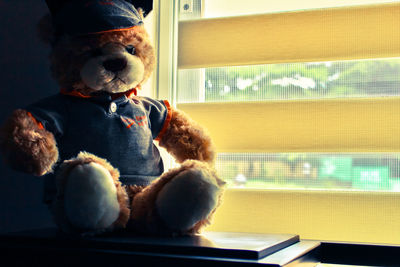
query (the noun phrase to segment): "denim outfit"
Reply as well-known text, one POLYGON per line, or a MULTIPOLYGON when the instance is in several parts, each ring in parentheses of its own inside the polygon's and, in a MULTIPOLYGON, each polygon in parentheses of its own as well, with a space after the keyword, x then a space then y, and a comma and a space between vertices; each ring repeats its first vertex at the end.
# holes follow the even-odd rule
MULTIPOLYGON (((145 97, 128 97, 124 95, 113 100, 109 94, 104 93, 96 97, 84 98, 60 94, 49 97, 29 106, 26 110, 31 113, 38 122, 42 123, 45 129, 53 133, 56 139, 60 158, 60 162, 77 156, 80 151, 85 151, 107 160, 115 167, 119 169, 121 176, 120 180, 124 184, 146 185, 163 173, 163 163, 158 150, 153 141, 168 124, 169 106, 168 101, 160 101, 145 97)), ((45 202, 50 201, 55 193, 54 175, 50 175, 46 178, 45 187, 45 202)))

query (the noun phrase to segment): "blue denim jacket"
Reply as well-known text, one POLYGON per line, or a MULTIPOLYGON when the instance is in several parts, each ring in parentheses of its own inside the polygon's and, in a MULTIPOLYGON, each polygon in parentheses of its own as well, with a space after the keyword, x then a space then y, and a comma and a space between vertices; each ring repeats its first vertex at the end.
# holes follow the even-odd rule
MULTIPOLYGON (((124 184, 146 185, 163 173, 163 163, 158 150, 153 141, 167 125, 170 114, 168 102, 155 100, 145 97, 128 97, 124 95, 114 100, 107 94, 89 98, 82 98, 60 94, 58 94, 39 101, 25 108, 48 130, 53 133, 56 139, 60 157, 60 162, 77 156, 80 151, 86 151, 109 161, 114 167, 119 169, 121 176, 120 180, 124 184)), ((54 178, 52 174, 46 179, 45 194, 46 201, 53 197, 55 190, 54 178)))

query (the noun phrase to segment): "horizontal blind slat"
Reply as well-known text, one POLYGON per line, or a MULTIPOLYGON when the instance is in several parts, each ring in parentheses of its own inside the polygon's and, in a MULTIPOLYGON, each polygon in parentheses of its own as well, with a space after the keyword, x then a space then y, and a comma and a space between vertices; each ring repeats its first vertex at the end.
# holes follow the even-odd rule
POLYGON ((223 203, 217 212, 212 225, 207 230, 212 231, 249 232, 259 233, 263 232, 272 233, 297 233, 303 239, 328 240, 337 241, 400 244, 400 215, 398 211, 400 207, 400 194, 391 192, 357 192, 321 190, 262 190, 230 189, 225 193, 223 203))
POLYGON ((207 128, 216 144, 218 152, 355 152, 400 152, 400 96, 391 98, 303 100, 298 100, 237 103, 212 103, 180 104, 176 106, 187 113, 195 120, 207 128))
POLYGON ((395 3, 387 4, 313 10, 235 17, 183 21, 179 22, 178 61, 178 67, 182 69, 238 65, 263 64, 272 63, 325 61, 353 59, 395 57, 400 56, 400 3, 395 3))

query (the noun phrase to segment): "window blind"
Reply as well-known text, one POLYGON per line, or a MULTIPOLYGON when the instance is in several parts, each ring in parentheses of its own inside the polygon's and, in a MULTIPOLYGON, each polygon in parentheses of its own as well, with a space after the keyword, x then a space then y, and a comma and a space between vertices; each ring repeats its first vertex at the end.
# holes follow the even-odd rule
POLYGON ((303 62, 392 57, 400 56, 400 3, 390 3, 388 4, 322 9, 233 17, 192 20, 179 22, 178 61, 178 69, 224 66, 274 63, 293 62, 303 62))

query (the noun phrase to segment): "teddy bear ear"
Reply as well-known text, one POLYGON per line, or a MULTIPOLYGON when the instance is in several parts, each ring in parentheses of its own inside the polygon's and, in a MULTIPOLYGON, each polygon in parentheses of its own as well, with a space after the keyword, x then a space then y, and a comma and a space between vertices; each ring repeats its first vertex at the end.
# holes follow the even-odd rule
POLYGON ((45 43, 50 44, 54 43, 54 42, 56 38, 56 31, 53 24, 52 17, 50 14, 45 14, 39 21, 37 25, 37 32, 39 39, 45 43))
POLYGON ((135 7, 139 9, 142 9, 144 17, 145 17, 150 13, 153 8, 153 0, 124 0, 127 2, 131 3, 135 7))

